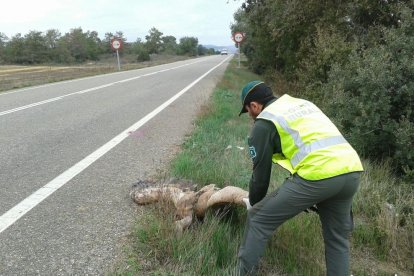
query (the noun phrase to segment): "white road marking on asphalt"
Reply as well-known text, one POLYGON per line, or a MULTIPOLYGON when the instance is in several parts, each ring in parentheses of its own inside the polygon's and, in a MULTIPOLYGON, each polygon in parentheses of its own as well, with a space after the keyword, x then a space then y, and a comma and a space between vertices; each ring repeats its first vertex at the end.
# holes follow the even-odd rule
POLYGON ((174 70, 182 67, 191 65, 202 61, 199 60, 197 61, 178 66, 167 69, 165 69, 150 73, 118 81, 99 86, 79 91, 71 93, 57 97, 42 101, 30 104, 12 109, 0 112, 0 116, 2 116, 19 111, 20 111, 48 103, 57 101, 70 96, 82 94, 97 90, 120 83, 122 83, 138 79, 142 77, 145 77, 153 75, 171 70, 174 70))
POLYGON ((217 65, 212 68, 187 86, 168 100, 148 114, 143 118, 119 134, 111 140, 61 174, 26 198, 9 210, 0 217, 0 234, 24 215, 52 194, 89 166, 116 146, 129 136, 129 133, 136 131, 186 92, 210 73, 221 65, 231 57, 228 57, 217 65))
MULTIPOLYGON (((45 87, 58 85, 63 84, 80 81, 80 80, 98 78, 104 76, 115 75, 125 73, 125 71, 121 71, 123 72, 116 72, 92 76, 74 79, 63 81, 56 82, 47 84, 31 86, 32 87, 23 88, 15 90, 8 92, 4 92, 0 93, 0 97, 5 95, 17 93, 45 87)), ((155 68, 164 66, 167 64, 163 64, 159 65, 153 66, 150 68, 155 68)), ((136 71, 146 69, 148 68, 142 68, 140 69, 135 69, 130 71, 136 71)), ((201 59, 194 62, 190 64, 192 64, 203 61, 201 59)), ((186 64, 181 66, 175 67, 174 68, 178 68, 184 66, 186 66, 186 64)), ((170 69, 166 69, 165 71, 167 71, 173 69, 173 68, 170 69)))

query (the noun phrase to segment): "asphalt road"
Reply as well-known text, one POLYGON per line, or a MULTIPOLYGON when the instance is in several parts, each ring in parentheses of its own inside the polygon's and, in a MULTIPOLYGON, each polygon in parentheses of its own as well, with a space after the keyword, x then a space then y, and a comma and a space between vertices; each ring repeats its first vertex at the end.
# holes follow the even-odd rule
POLYGON ((191 132, 195 116, 220 79, 231 57, 213 56, 142 69, 93 77, 18 90, 0 94, 0 275, 102 275, 109 271, 122 253, 122 248, 134 222, 145 209, 135 205, 129 197, 130 188, 133 183, 162 171, 177 151, 185 136, 191 132))

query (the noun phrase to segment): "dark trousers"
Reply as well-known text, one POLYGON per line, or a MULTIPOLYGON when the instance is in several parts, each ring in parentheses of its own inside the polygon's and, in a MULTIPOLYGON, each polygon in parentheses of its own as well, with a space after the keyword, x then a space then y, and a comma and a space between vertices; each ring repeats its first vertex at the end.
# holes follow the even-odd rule
POLYGON ((327 179, 315 181, 308 181, 296 175, 286 179, 280 188, 266 197, 249 210, 244 236, 238 253, 238 270, 240 275, 255 275, 258 268, 259 261, 264 252, 268 240, 276 229, 283 223, 313 205, 317 205, 322 226, 325 249, 325 255, 327 274, 336 276, 349 275, 349 236, 353 228, 353 222, 351 213, 352 199, 359 186, 360 172, 354 172, 327 179))

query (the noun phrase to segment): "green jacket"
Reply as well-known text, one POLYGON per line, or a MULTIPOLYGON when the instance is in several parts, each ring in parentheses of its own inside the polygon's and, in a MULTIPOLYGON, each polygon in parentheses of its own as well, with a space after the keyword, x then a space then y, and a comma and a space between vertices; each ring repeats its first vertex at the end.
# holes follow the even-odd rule
MULTIPOLYGON (((272 122, 261 119, 255 121, 248 140, 249 152, 253 162, 253 170, 249 186, 249 201, 252 206, 256 203, 263 199, 267 192, 271 175, 272 159, 273 154, 278 153, 282 153, 281 147, 280 138, 275 126, 272 122)), ((276 100, 271 100, 265 107, 274 102, 276 100)))
POLYGON ((305 179, 312 180, 320 180, 346 173, 363 170, 361 163, 357 154, 327 117, 315 106, 310 102, 284 95, 276 101, 269 102, 255 121, 248 143, 251 157, 253 161, 253 171, 249 187, 250 193, 248 197, 252 206, 262 199, 267 193, 271 172, 272 160, 288 170, 293 174, 297 173, 305 179), (283 140, 280 138, 283 133, 283 140))

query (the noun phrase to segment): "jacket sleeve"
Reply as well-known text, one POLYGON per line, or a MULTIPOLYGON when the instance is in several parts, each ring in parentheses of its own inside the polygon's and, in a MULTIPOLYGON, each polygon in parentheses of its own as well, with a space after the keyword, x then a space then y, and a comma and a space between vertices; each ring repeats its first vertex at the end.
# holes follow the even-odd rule
POLYGON ((271 174, 272 162, 272 156, 274 153, 281 152, 280 139, 275 127, 272 122, 265 120, 258 119, 255 122, 248 140, 250 157, 251 157, 253 164, 253 170, 249 185, 249 201, 252 206, 263 199, 267 193, 271 174))

